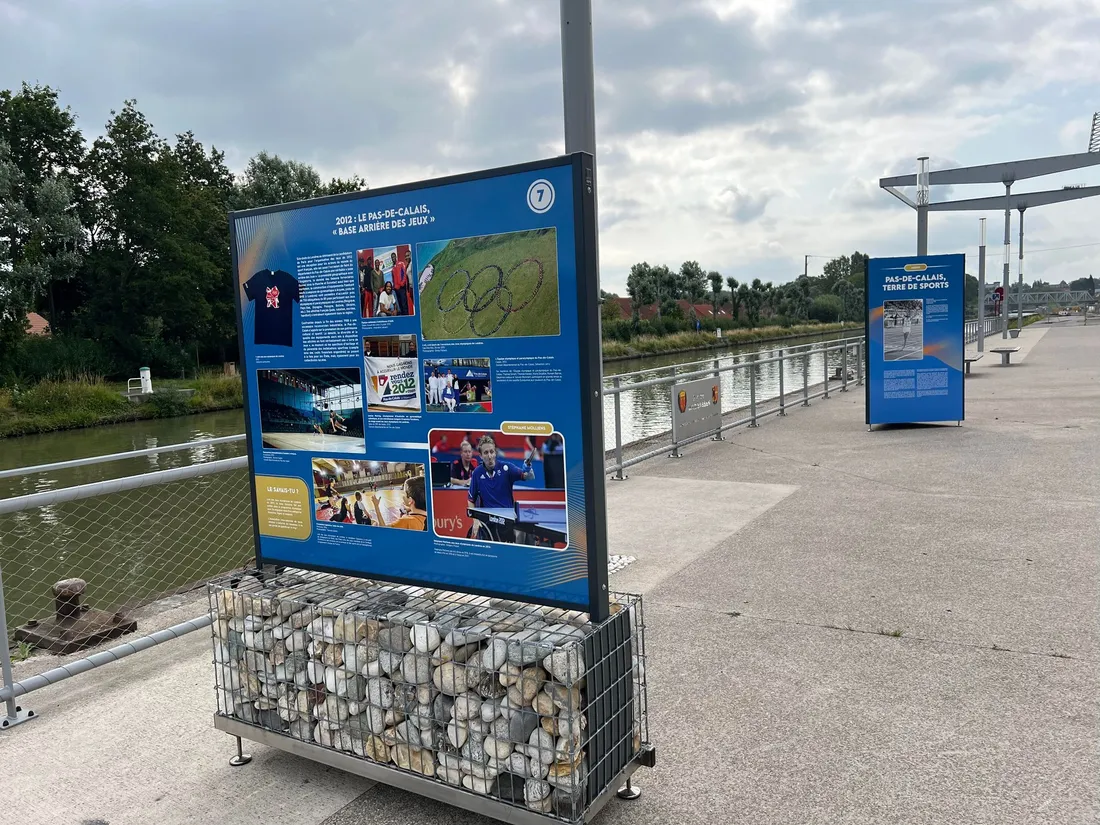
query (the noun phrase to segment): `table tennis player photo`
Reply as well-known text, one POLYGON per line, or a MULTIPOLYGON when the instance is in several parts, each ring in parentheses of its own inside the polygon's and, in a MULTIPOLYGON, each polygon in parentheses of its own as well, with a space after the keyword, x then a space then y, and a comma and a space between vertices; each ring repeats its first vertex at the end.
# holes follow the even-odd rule
POLYGON ((543 436, 520 435, 491 430, 452 430, 434 429, 429 432, 432 518, 436 535, 450 538, 561 549, 568 547, 564 440, 558 432, 543 436))

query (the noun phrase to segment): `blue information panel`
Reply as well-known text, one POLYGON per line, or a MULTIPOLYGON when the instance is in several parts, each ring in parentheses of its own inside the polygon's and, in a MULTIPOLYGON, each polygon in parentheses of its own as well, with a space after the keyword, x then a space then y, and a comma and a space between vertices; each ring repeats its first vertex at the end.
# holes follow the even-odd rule
POLYGON ((964 420, 964 313, 965 257, 961 255, 950 255, 871 259, 867 269, 867 350, 866 419, 868 425, 894 423, 960 421, 964 420))
POLYGON ((603 471, 599 322, 591 157, 581 154, 533 164, 232 214, 231 221, 258 561, 527 600, 589 611, 597 621, 607 613, 607 558, 603 471))

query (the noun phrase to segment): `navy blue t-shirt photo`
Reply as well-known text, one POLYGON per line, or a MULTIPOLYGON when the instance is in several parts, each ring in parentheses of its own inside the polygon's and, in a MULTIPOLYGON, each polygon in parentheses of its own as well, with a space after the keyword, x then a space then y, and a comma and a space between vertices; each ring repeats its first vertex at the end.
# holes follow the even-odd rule
POLYGON ((300 302, 300 289, 298 281, 290 274, 282 270, 272 271, 264 269, 252 276, 244 285, 244 291, 247 298, 254 305, 254 344, 259 345, 269 345, 289 347, 293 346, 293 305, 300 302))

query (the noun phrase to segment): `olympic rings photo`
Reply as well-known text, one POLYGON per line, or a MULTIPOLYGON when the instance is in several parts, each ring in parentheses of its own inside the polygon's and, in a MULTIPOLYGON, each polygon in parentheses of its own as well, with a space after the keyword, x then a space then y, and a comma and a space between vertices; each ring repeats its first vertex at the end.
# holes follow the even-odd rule
POLYGON ((425 340, 440 340, 558 334, 560 329, 555 230, 547 229, 422 244, 417 247, 418 260, 431 266, 435 276, 428 283, 421 297, 422 329, 425 340))

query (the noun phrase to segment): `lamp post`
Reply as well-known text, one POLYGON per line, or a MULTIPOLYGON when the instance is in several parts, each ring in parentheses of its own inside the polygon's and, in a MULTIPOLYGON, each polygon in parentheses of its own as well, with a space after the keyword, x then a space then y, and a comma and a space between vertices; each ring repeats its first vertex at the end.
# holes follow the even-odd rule
POLYGON ((986 217, 980 217, 979 273, 978 280, 978 319, 979 323, 978 330, 977 348, 978 352, 984 352, 985 289, 986 259, 986 217))

